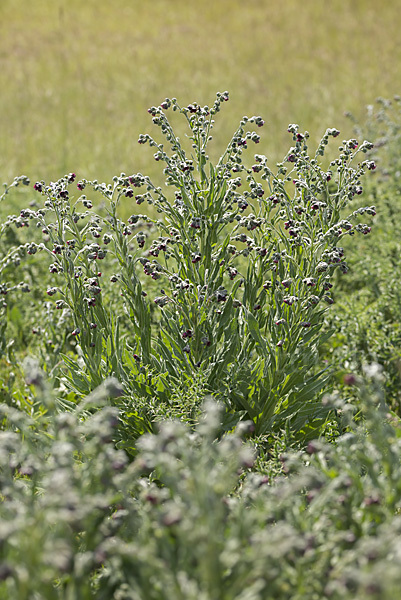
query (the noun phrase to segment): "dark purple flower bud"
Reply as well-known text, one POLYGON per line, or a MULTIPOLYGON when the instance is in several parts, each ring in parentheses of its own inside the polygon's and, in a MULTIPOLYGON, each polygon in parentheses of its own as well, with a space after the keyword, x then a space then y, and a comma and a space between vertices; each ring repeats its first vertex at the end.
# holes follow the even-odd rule
POLYGON ((227 290, 223 289, 216 291, 216 298, 217 302, 224 302, 227 300, 228 294, 227 290))
POLYGON ((319 449, 319 445, 314 441, 310 441, 307 446, 306 452, 311 455, 317 453, 319 449))
POLYGON ((348 386, 352 386, 356 384, 358 381, 357 377, 353 374, 352 373, 344 375, 343 380, 344 384, 348 386))
POLYGON ((165 306, 169 300, 168 297, 164 296, 160 296, 162 297, 156 297, 154 300, 155 304, 161 307, 165 306))
POLYGON ((354 139, 352 139, 347 142, 347 146, 351 149, 356 149, 358 146, 358 141, 354 139))
POLYGON ((376 505, 381 504, 381 501, 379 497, 380 496, 374 495, 367 497, 364 500, 364 505, 367 506, 376 505))
POLYGON ((54 247, 52 251, 55 254, 61 254, 63 248, 64 247, 58 244, 54 244, 54 247))
POLYGON ((73 330, 72 333, 73 336, 76 336, 80 334, 80 330, 81 329, 77 328, 73 330))
POLYGON ((190 227, 195 229, 199 229, 201 225, 201 219, 199 218, 194 218, 191 223, 190 226, 190 227))
POLYGON ((326 272, 329 267, 328 263, 323 261, 321 262, 319 262, 316 268, 316 271, 319 272, 326 272))

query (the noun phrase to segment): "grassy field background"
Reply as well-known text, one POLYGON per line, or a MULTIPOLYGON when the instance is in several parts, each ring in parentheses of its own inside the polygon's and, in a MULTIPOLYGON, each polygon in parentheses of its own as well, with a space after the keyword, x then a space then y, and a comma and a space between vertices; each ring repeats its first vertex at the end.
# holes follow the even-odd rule
POLYGON ((297 122, 316 139, 329 126, 339 126, 344 136, 352 134, 352 124, 344 118, 344 110, 363 116, 366 104, 372 103, 378 95, 388 97, 401 91, 401 0, 280 0, 149 0, 0 0, 0 181, 6 181, 23 172, 33 180, 58 178, 66 172, 75 171, 78 176, 108 181, 115 173, 140 171, 153 174, 156 166, 150 158, 153 152, 137 144, 138 133, 154 130, 146 108, 174 95, 183 104, 196 100, 202 103, 211 103, 219 90, 229 90, 231 98, 216 126, 216 151, 221 150, 243 114, 261 114, 267 123, 259 149, 276 161, 286 151, 290 142, 286 129, 288 122, 297 122))

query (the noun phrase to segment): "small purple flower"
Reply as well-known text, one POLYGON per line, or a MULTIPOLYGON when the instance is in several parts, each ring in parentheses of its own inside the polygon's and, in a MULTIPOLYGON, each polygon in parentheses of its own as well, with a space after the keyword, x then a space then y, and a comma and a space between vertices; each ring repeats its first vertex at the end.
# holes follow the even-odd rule
POLYGON ((318 451, 318 446, 315 441, 310 441, 308 444, 306 452, 311 455, 317 453, 318 451))
POLYGON ((356 384, 358 380, 357 381, 357 377, 353 374, 352 373, 344 375, 343 380, 344 384, 348 386, 352 386, 356 384))
POLYGON ((298 301, 298 297, 296 296, 286 296, 283 301, 283 302, 289 306, 293 305, 294 303, 298 301))

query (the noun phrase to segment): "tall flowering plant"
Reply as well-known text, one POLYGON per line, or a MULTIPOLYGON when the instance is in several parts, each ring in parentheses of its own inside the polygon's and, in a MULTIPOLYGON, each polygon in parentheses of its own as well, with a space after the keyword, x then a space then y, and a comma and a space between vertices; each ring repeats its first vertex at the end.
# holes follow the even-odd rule
POLYGON ((281 162, 273 169, 264 155, 258 153, 247 167, 242 158, 249 145, 260 143, 259 129, 265 124, 260 116, 243 117, 221 158, 213 164, 207 152, 215 117, 229 97, 227 92, 218 94, 212 107, 193 104, 182 107, 172 98, 148 110, 166 142, 162 144, 146 133, 138 141, 154 148, 154 159, 162 165, 166 188, 157 187, 148 176, 138 173, 116 176, 110 184, 79 179, 72 173, 54 183, 37 182, 34 187, 45 199, 43 208, 23 211, 14 223, 34 218, 45 237, 42 242, 29 245, 29 252, 44 251, 53 259, 49 269, 59 279, 46 292, 53 297, 57 308, 69 309, 75 325, 70 334, 76 339, 80 357, 64 356, 69 387, 83 395, 112 373, 121 381, 131 417, 140 399, 170 406, 174 397, 186 397, 195 389, 199 398, 211 393, 226 405, 225 425, 228 429, 240 419, 252 419, 257 435, 288 426, 307 435, 328 415, 318 396, 328 383, 329 373, 318 365, 319 348, 332 334, 324 328, 324 314, 334 301, 334 272, 348 272, 343 240, 355 234, 370 234, 370 225, 359 221, 362 215, 374 216, 374 207, 355 206, 355 200, 362 192, 362 176, 376 166, 370 159, 357 162, 373 145, 352 139, 341 142, 338 157, 323 166, 325 150, 330 138, 337 138, 340 131, 328 128, 314 153, 309 153, 308 134, 292 123, 288 129, 294 143, 281 162), (171 110, 182 115, 188 127, 189 148, 179 140, 166 114, 171 110), (129 201, 135 207, 146 204, 152 207, 141 215, 136 207, 127 219, 121 217, 129 201), (96 212, 89 194, 101 193, 106 209, 96 212), (76 199, 71 192, 71 184, 76 185, 80 194, 76 199), (111 269, 107 286, 101 272, 111 269))

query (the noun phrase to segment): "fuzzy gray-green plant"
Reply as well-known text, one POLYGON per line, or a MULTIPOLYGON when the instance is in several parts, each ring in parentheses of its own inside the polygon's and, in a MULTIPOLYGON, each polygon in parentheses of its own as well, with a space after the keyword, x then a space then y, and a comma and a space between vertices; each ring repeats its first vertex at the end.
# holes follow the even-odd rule
POLYGON ((256 436, 288 428, 302 437, 313 437, 328 415, 319 399, 329 380, 329 371, 318 363, 318 351, 333 331, 324 328, 324 316, 333 301, 333 273, 348 271, 342 240, 357 233, 369 235, 370 225, 359 222, 360 215, 375 215, 375 207, 354 205, 362 190, 362 176, 376 166, 372 160, 356 161, 372 148, 368 141, 342 140, 337 157, 325 165, 325 150, 330 138, 338 138, 339 130, 328 128, 314 153, 308 147, 309 134, 292 123, 288 129, 293 145, 274 169, 263 154, 255 154, 251 166, 244 166, 243 155, 249 144, 260 144, 259 129, 264 123, 260 116, 243 117, 220 160, 213 162, 207 154, 215 117, 229 96, 220 92, 211 108, 194 103, 181 108, 174 98, 148 110, 165 139, 167 148, 147 134, 139 136, 139 144, 150 144, 162 168, 166 191, 140 173, 116 175, 110 184, 78 179, 73 172, 53 183, 35 182, 36 204, 4 222, 2 231, 36 224, 39 238, 9 249, 0 266, 5 275, 22 261, 41 253, 51 258, 47 290, 50 306, 64 316, 71 351, 59 352, 64 361, 63 384, 79 396, 86 395, 111 374, 123 385, 126 402, 126 418, 121 444, 130 447, 141 433, 152 428, 152 404, 160 414, 173 412, 173 398, 182 396, 187 403, 194 389, 200 399, 211 394, 226 405, 225 430, 242 420, 253 420, 256 436), (184 119, 188 127, 189 148, 179 140, 166 114, 170 109, 184 119), (151 205, 144 215, 139 213, 136 206, 151 205), (96 206, 97 195, 101 195, 103 206, 96 206), (78 195, 72 192, 72 183, 78 187, 78 195))
POLYGON ((339 399, 332 401, 348 424, 348 432, 332 444, 312 440, 305 451, 282 455, 283 475, 272 480, 254 469, 255 450, 242 440, 249 434, 249 424, 241 424, 235 432, 218 439, 223 412, 213 401, 205 406, 204 416, 195 430, 179 422, 165 422, 157 435, 144 435, 138 444, 139 454, 133 462, 113 444, 119 417, 117 409, 109 406, 108 398, 120 390, 115 380, 107 381, 71 413, 58 413, 53 396, 36 364, 29 363, 27 375, 37 388, 38 399, 48 410, 36 423, 24 412, 2 405, 3 429, 0 433, 0 598, 61 600, 78 599, 189 600, 193 599, 256 600, 374 599, 394 600, 400 586, 400 567, 401 439, 399 423, 388 414, 382 392, 382 372, 376 364, 366 369, 364 380, 350 376, 361 397, 365 422, 353 425, 351 406, 339 399))

